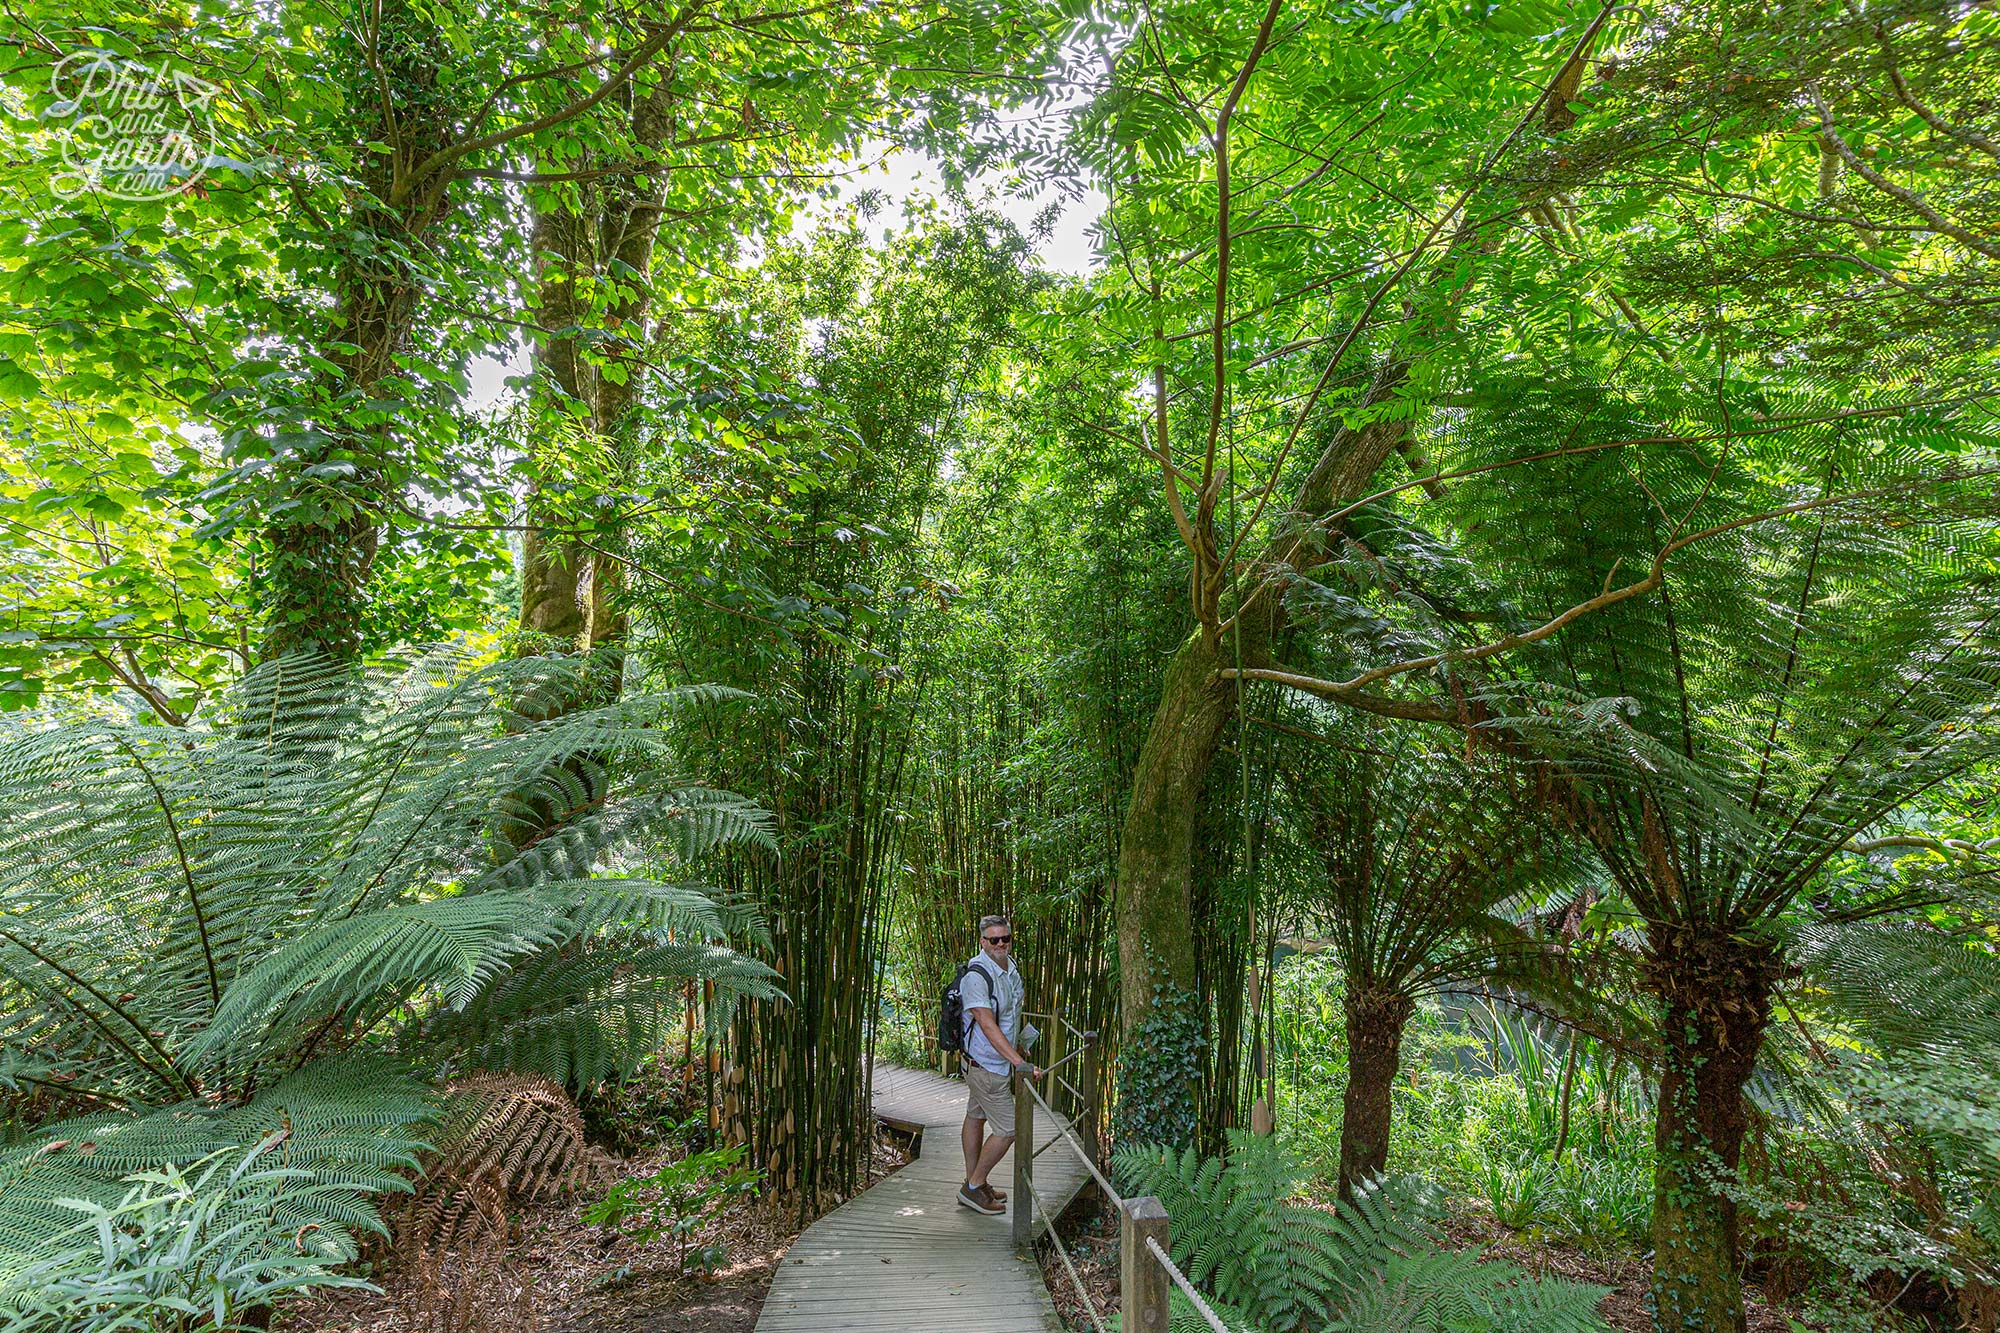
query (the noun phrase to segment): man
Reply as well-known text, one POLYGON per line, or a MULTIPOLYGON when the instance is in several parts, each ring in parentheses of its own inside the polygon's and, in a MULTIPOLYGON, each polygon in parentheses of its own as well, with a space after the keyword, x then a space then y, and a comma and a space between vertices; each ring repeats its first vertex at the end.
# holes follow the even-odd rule
MULTIPOLYGON (((1014 1103, 1009 1077, 1014 1067, 1028 1064, 1021 1048, 1032 1044, 1035 1034, 1032 1025, 1023 1030, 1024 982, 1011 961, 1012 927, 1005 916, 985 916, 980 922, 981 951, 971 959, 959 990, 967 1023, 963 1049, 963 1072, 969 1095, 962 1136, 967 1178, 957 1198, 960 1204, 987 1215, 1004 1213, 1007 1195, 987 1184, 988 1174, 1015 1141, 1014 1103)), ((1042 1070, 1031 1066, 1031 1077, 1039 1079, 1042 1070)))

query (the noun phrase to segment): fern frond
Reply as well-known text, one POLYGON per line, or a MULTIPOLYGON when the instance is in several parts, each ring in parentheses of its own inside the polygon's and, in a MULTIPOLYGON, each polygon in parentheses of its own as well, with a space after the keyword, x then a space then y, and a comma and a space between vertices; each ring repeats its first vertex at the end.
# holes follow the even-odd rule
POLYGON ((2000 960, 1989 949, 1919 923, 1867 923, 1815 926, 1800 932, 1794 953, 1814 991, 1839 1012, 1860 1021, 1871 1042, 1886 1052, 1942 1044, 1963 1048, 1992 1045, 2000 1031, 2000 960))
POLYGON ((732 936, 721 909, 705 889, 647 879, 599 877, 551 882, 540 887, 537 895, 557 905, 570 931, 585 936, 608 932, 642 934, 664 939, 670 936, 721 942, 732 936))
POLYGON ((246 1044, 274 1008, 283 1010, 270 1020, 281 1040, 297 1027, 329 1013, 349 1011, 430 991, 449 1007, 464 1007, 507 963, 571 933, 555 905, 531 893, 493 892, 391 906, 353 916, 314 923, 295 939, 261 959, 231 985, 201 1038, 189 1045, 190 1056, 200 1059, 219 1049, 246 1044))
POLYGON ((267 1164, 271 1147, 266 1143, 241 1154, 224 1151, 188 1165, 132 1175, 123 1194, 109 1205, 84 1197, 58 1201, 70 1223, 47 1237, 38 1255, 25 1267, 0 1269, 0 1329, 8 1333, 136 1333, 182 1323, 232 1333, 261 1324, 258 1307, 313 1288, 367 1287, 366 1282, 333 1271, 353 1257, 351 1249, 316 1226, 296 1226, 281 1208, 302 1171, 267 1164))
POLYGON ((1558 1281, 1532 1281, 1511 1264, 1484 1261, 1477 1251, 1459 1253, 1440 1249, 1431 1220, 1440 1208, 1436 1189, 1407 1175, 1365 1183, 1338 1209, 1330 1213, 1295 1199, 1303 1172, 1274 1139, 1233 1131, 1227 1159, 1209 1159, 1148 1145, 1121 1147, 1114 1157, 1117 1171, 1131 1193, 1158 1196, 1171 1216, 1171 1250, 1192 1281, 1209 1285, 1216 1297, 1257 1328, 1283 1333, 1309 1329, 1514 1330, 1548 1333, 1602 1333, 1595 1306, 1608 1289, 1558 1281))
POLYGON ((398 1245, 421 1264, 428 1256, 505 1232, 508 1205, 545 1198, 574 1184, 585 1155, 585 1131, 580 1111, 558 1083, 535 1076, 487 1073, 456 1079, 443 1090, 448 1111, 437 1138, 438 1151, 427 1163, 426 1180, 397 1218, 398 1245))
POLYGON ((105 1114, 50 1125, 19 1147, 0 1155, 0 1284, 44 1257, 51 1240, 72 1220, 62 1200, 83 1200, 106 1208, 118 1204, 135 1176, 185 1168, 188 1163, 253 1154, 258 1170, 284 1170, 283 1188, 257 1198, 260 1216, 295 1233, 305 1232, 325 1252, 352 1259, 357 1233, 384 1229, 372 1200, 384 1194, 407 1191, 438 1107, 425 1087, 380 1061, 344 1059, 319 1062, 268 1089, 241 1107, 221 1109, 197 1103, 139 1116, 105 1114))
POLYGON ((714 983, 720 1021, 737 998, 773 996, 775 974, 767 967, 730 950, 700 942, 644 943, 599 939, 520 961, 460 1010, 435 1014, 422 1035, 423 1048, 454 1052, 479 1065, 545 1075, 569 1086, 582 1086, 636 1069, 681 1019, 681 992, 689 981, 714 983))
POLYGON ((1596 1307, 1611 1288, 1565 1281, 1535 1281, 1513 1263, 1485 1258, 1477 1248, 1461 1251, 1430 1248, 1408 1254, 1395 1254, 1349 1291, 1342 1316, 1330 1327, 1340 1333, 1376 1333, 1383 1329, 1407 1329, 1417 1333, 1454 1333, 1458 1330, 1479 1330, 1483 1333, 1602 1333, 1607 1327, 1596 1307))

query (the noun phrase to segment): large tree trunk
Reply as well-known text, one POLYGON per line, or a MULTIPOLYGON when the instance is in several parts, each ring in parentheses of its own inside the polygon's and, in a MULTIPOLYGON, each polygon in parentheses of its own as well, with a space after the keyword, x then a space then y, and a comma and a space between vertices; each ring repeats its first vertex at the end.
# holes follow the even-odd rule
MULTIPOLYGON (((596 366, 586 359, 577 332, 595 319, 583 290, 596 284, 597 240, 595 222, 561 198, 536 211, 531 239, 536 273, 535 312, 541 332, 533 348, 538 373, 533 391, 539 415, 568 421, 588 438, 596 436, 601 382, 596 366)), ((526 498, 527 527, 523 535, 518 655, 525 657, 571 653, 589 647, 591 553, 588 547, 562 530, 560 509, 545 502, 543 471, 561 468, 566 460, 549 454, 536 459, 536 477, 526 498)), ((517 814, 502 827, 515 846, 525 846, 572 817, 570 809, 538 793, 517 798, 517 814)), ((589 705, 607 693, 601 679, 582 679, 559 691, 539 692, 517 709, 532 721, 550 721, 589 705)), ((576 753, 556 764, 582 785, 587 803, 597 797, 603 755, 576 753)))
POLYGON ((411 256, 423 253, 425 236, 449 213, 451 172, 439 172, 398 200, 392 194, 398 180, 454 141, 456 111, 437 91, 437 73, 451 53, 423 19, 405 12, 383 29, 385 46, 377 69, 344 70, 361 141, 391 141, 395 153, 363 152, 365 189, 344 226, 356 234, 328 245, 343 255, 336 280, 337 320, 328 337, 348 350, 324 349, 323 356, 334 368, 319 381, 327 411, 276 462, 263 531, 269 554, 258 580, 266 620, 261 655, 267 659, 305 650, 348 660, 362 652, 367 591, 393 467, 394 425, 356 427, 345 417, 356 403, 404 397, 395 356, 410 347, 421 288, 411 256), (384 98, 394 107, 394 127, 385 121, 384 98))
MULTIPOLYGON (((319 489, 339 493, 338 505, 345 515, 305 523, 294 517, 267 524, 264 535, 269 554, 262 574, 265 621, 260 657, 266 661, 293 653, 319 654, 345 660, 360 655, 367 604, 366 586, 379 540, 376 511, 378 497, 365 479, 342 485, 332 482, 319 489)), ((314 466, 324 458, 300 460, 304 466, 314 466)))
POLYGON ((1179 648, 1164 677, 1160 703, 1138 758, 1120 845, 1116 913, 1122 1023, 1120 1130, 1151 1138, 1167 1134, 1189 1143, 1196 1129, 1198 1097, 1191 1077, 1176 1076, 1192 1053, 1178 1048, 1191 1038, 1178 1017, 1194 1003, 1195 974, 1191 906, 1195 820, 1207 774, 1235 704, 1234 685, 1214 676, 1220 660, 1199 629, 1179 648), (1142 1108, 1126 1105, 1128 1097, 1145 1097, 1156 1104, 1142 1108))
MULTIPOLYGON (((540 527, 550 516, 543 502, 539 479, 527 497, 529 524, 523 536, 520 627, 524 634, 522 652, 535 655, 557 644, 568 650, 582 645, 586 617, 579 586, 589 553, 582 545, 540 527)), ((532 236, 537 277, 536 316, 544 330, 566 331, 578 328, 586 314, 578 294, 579 282, 587 280, 592 266, 588 224, 574 211, 559 202, 537 213, 532 236)), ((543 383, 536 391, 546 396, 543 411, 557 411, 556 394, 581 407, 584 421, 593 423, 596 412, 595 375, 581 360, 576 336, 549 332, 536 340, 533 354, 543 383)))
MULTIPOLYGON (((1147 1031, 1157 1001, 1192 994, 1194 965, 1190 932, 1193 840, 1202 791, 1219 744, 1236 706, 1236 685, 1215 673, 1238 659, 1234 633, 1216 643, 1198 628, 1177 651, 1164 676, 1160 699, 1138 758, 1120 841, 1116 912, 1124 1063, 1168 1058, 1147 1031)), ((1298 513, 1321 513, 1359 496, 1405 432, 1405 422, 1393 421, 1335 430, 1293 504, 1298 513)), ((1244 664, 1261 664, 1284 621, 1283 585, 1274 577, 1256 585, 1240 618, 1244 664)), ((1268 554, 1264 567, 1282 558, 1295 567, 1309 567, 1320 559, 1316 545, 1285 542, 1282 551, 1268 554)), ((1398 364, 1379 373, 1367 401, 1388 397, 1403 380, 1406 368, 1398 364)), ((1184 1121, 1193 1131, 1195 1095, 1188 1087, 1184 1121)))
POLYGON ((1355 1186, 1379 1176, 1386 1170, 1392 1121, 1392 1092, 1400 1067, 1400 1048, 1406 1026, 1415 1009, 1414 1001, 1404 993, 1361 985, 1350 985, 1344 1000, 1348 1073, 1343 1102, 1338 1189, 1341 1200, 1351 1200, 1355 1186))
POLYGON ((1736 1204, 1721 1187, 1735 1177, 1748 1120, 1744 1094, 1770 1017, 1772 985, 1780 963, 1776 948, 1737 940, 1718 926, 1652 926, 1646 980, 1660 1004, 1661 1078, 1656 1121, 1656 1169, 1653 1231, 1655 1321, 1661 1332, 1743 1333, 1745 1326, 1736 1204))
MULTIPOLYGON (((655 173, 614 178, 586 216, 559 204, 538 216, 534 240, 538 256, 540 322, 547 329, 573 329, 594 324, 629 339, 622 349, 608 341, 597 344, 620 371, 609 374, 580 358, 577 338, 546 336, 536 346, 538 364, 560 390, 581 407, 580 421, 611 465, 608 475, 571 479, 615 490, 637 459, 643 422, 638 402, 654 311, 650 278, 663 212, 663 178, 655 173), (613 291, 601 310, 589 309, 578 297, 580 283, 613 291)), ((540 637, 524 643, 524 652, 545 651, 550 638, 578 649, 599 650, 604 656, 587 701, 606 702, 618 693, 627 623, 620 601, 625 571, 617 552, 603 546, 604 536, 587 544, 541 528, 549 518, 539 480, 527 499, 532 525, 524 540, 520 628, 540 637)), ((663 84, 632 107, 629 126, 635 145, 657 152, 673 138, 673 105, 669 86, 663 84)))
MULTIPOLYGON (((600 376, 596 406, 597 428, 609 444, 607 455, 615 471, 610 485, 621 489, 638 465, 644 426, 640 397, 650 342, 656 334, 651 275, 663 216, 664 175, 634 175, 615 182, 600 225, 600 240, 619 291, 607 308, 607 324, 632 339, 621 375, 600 376)), ((591 554, 588 594, 583 600, 585 645, 603 655, 605 687, 615 699, 623 673, 624 645, 629 628, 622 597, 626 567, 616 550, 602 549, 591 554)), ((673 103, 669 85, 663 84, 631 109, 633 141, 656 153, 672 141, 674 130, 673 103)))

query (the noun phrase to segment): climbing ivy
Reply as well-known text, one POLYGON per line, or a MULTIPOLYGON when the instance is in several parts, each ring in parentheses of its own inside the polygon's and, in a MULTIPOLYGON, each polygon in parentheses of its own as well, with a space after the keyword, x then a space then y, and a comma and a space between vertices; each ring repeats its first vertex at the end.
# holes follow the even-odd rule
POLYGON ((1144 1142, 1178 1146, 1194 1144, 1198 1127, 1197 1092, 1206 1037, 1196 996, 1168 980, 1154 985, 1152 1011, 1127 1038, 1118 1067, 1118 1097, 1113 1119, 1113 1134, 1119 1142, 1144 1142))

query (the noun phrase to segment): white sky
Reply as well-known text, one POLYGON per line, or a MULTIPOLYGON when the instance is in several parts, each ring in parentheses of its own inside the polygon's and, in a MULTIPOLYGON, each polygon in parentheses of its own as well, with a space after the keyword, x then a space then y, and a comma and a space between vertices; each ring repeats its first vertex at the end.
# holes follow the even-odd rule
MULTIPOLYGON (((837 196, 803 211, 794 223, 793 236, 806 235, 820 222, 840 212, 852 198, 869 189, 882 190, 888 204, 871 223, 871 232, 878 238, 883 230, 902 227, 904 202, 921 198, 940 199, 945 194, 936 161, 912 152, 897 151, 882 159, 875 168, 846 177, 837 196)), ((1094 264, 1088 232, 1104 206, 1104 196, 1093 190, 1077 201, 1067 204, 1051 234, 1035 245, 1035 253, 1048 270, 1076 275, 1087 273, 1094 264)), ((467 406, 476 412, 492 408, 505 392, 504 381, 508 376, 526 373, 530 367, 525 350, 517 348, 511 358, 481 357, 468 368, 470 384, 467 406)), ((1026 197, 1004 191, 1002 174, 993 171, 976 182, 972 194, 1028 232, 1037 214, 1060 197, 1052 190, 1026 197)))
MULTIPOLYGON (((876 218, 873 230, 900 227, 903 202, 921 198, 943 198, 943 183, 934 159, 904 150, 883 156, 875 168, 846 177, 836 198, 804 211, 795 222, 793 236, 803 235, 865 190, 882 190, 890 205, 876 218)), ((1053 233, 1036 245, 1036 253, 1044 268, 1079 276, 1095 266, 1088 232, 1104 206, 1105 198, 1093 189, 1076 202, 1066 204, 1053 233)), ((971 194, 1013 221, 1027 234, 1038 213, 1061 197, 1051 188, 1029 197, 1005 191, 1003 174, 990 171, 975 181, 971 194)), ((869 155, 880 156, 879 147, 869 155)))

